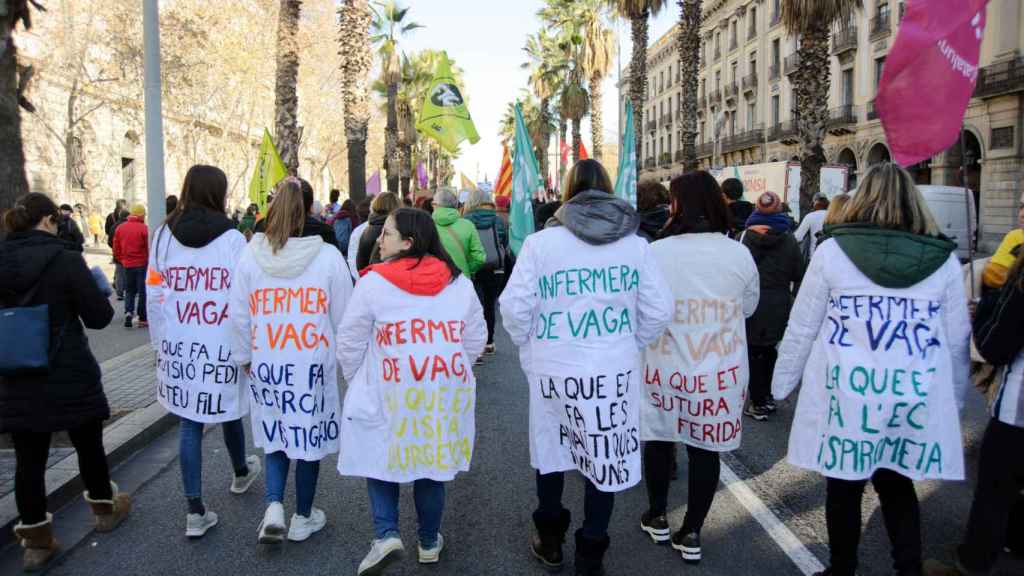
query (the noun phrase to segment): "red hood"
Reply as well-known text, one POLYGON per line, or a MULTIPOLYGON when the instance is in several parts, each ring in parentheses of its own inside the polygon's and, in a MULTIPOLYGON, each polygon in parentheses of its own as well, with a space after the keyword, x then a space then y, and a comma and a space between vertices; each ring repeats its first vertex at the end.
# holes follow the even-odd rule
POLYGON ((402 258, 369 266, 360 271, 361 277, 371 271, 376 272, 397 287, 411 294, 430 296, 439 294, 451 281, 451 272, 446 264, 438 258, 431 256, 425 256, 418 264, 416 258, 402 258))

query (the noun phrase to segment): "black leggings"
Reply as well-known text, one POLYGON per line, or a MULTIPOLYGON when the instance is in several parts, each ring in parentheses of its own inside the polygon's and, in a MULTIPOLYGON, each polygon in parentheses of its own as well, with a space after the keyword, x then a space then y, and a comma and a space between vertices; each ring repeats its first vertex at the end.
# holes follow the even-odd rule
POLYGON ((498 296, 499 288, 498 279, 493 271, 488 270, 486 271, 478 271, 474 277, 473 281, 477 294, 482 306, 488 334, 487 343, 492 345, 494 341, 495 315, 495 308, 498 296))
MULTIPOLYGON (((29 525, 41 523, 46 519, 47 505, 45 478, 51 440, 51 432, 13 432, 12 436, 16 458, 15 493, 16 503, 22 524, 29 525)), ((77 455, 80 474, 91 499, 109 500, 112 496, 108 466, 102 440, 102 420, 97 420, 67 431, 77 455)))
MULTIPOLYGON (((683 533, 700 532, 713 502, 719 481, 720 471, 719 453, 690 446, 686 447, 689 462, 688 485, 688 504, 682 527, 683 533)), ((673 462, 673 454, 676 444, 672 442, 656 441, 647 441, 644 446, 644 470, 649 502, 649 511, 652 516, 664 515, 667 511, 667 500, 673 462)))
MULTIPOLYGON (((584 478, 585 485, 584 506, 584 518, 582 528, 582 532, 585 537, 592 539, 602 539, 606 536, 614 505, 615 494, 610 492, 603 492, 596 488, 592 482, 584 478)), ((539 515, 553 520, 559 517, 563 508, 562 500, 565 472, 557 472, 541 475, 538 470, 536 474, 536 484, 539 503, 537 510, 539 515)))
MULTIPOLYGON (((918 501, 912 480, 894 471, 879 468, 870 479, 879 498, 882 515, 891 542, 894 567, 899 574, 914 573, 922 568, 920 516, 918 501)), ((831 559, 832 574, 836 576, 854 576, 858 563, 857 553, 861 535, 862 499, 867 480, 853 481, 827 478, 826 517, 831 559)))
POLYGON ((766 346, 748 345, 749 371, 749 391, 752 406, 764 407, 771 398, 771 382, 778 355, 776 347, 772 345, 766 346))

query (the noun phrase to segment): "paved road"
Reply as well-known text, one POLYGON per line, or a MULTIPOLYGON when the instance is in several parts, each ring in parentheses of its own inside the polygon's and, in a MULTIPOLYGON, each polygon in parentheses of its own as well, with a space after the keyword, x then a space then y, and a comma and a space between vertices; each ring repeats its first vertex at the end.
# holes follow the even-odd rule
MULTIPOLYGON (((129 351, 148 342, 148 331, 144 329, 127 329, 123 327, 124 311, 124 303, 113 296, 109 299, 115 311, 114 318, 109 326, 102 330, 86 330, 91 349, 100 363, 129 351)), ((111 261, 110 250, 104 245, 99 247, 89 246, 85 248, 85 258, 88 266, 99 266, 112 282, 114 269, 111 261)))
MULTIPOLYGON (((122 529, 110 535, 91 534, 49 573, 62 575, 137 574, 353 574, 373 535, 364 481, 337 476, 334 457, 324 461, 316 504, 327 511, 329 522, 324 531, 306 542, 269 550, 256 545, 256 530, 264 508, 259 481, 248 495, 232 496, 226 491, 231 473, 219 431, 206 435, 206 503, 221 516, 221 524, 200 541, 187 541, 183 535, 185 510, 172 432, 115 472, 129 485, 139 466, 155 466, 159 473, 135 492, 135 512, 122 529)), ((544 574, 529 555, 527 545, 534 494, 526 437, 527 413, 526 383, 506 335, 500 334, 498 355, 478 370, 477 446, 472 471, 451 482, 443 530, 449 546, 440 565, 422 568, 415 563, 415 521, 409 488, 402 490, 402 526, 409 555, 391 574, 544 574)), ((822 563, 827 561, 823 482, 819 477, 783 463, 792 406, 784 402, 778 415, 768 423, 745 422, 744 447, 724 461, 749 488, 822 563)), ((722 487, 703 534, 705 559, 698 569, 706 575, 802 574, 798 567, 731 491, 722 487)), ((617 498, 607 564, 609 574, 677 575, 682 571, 693 572, 672 549, 654 546, 638 528, 638 520, 647 503, 642 485, 617 498)), ((968 483, 922 483, 918 487, 923 509, 926 555, 949 558, 949 545, 959 538, 970 501, 968 483)), ((864 508, 866 531, 861 548, 862 576, 890 575, 888 545, 875 498, 869 491, 864 508)), ((978 427, 984 418, 979 401, 968 409, 969 467, 975 470, 978 427)), ((669 519, 675 527, 681 523, 686 494, 686 481, 673 483, 670 504, 677 507, 669 519)), ((568 481, 566 499, 578 526, 582 505, 580 480, 568 481)), ((81 502, 57 515, 71 523, 82 519, 81 502)), ((1001 574, 1024 574, 1024 564, 1006 563, 1001 574)), ((681 457, 680 477, 685 479, 685 457, 681 457)), ((290 496, 285 509, 294 509, 290 496)))

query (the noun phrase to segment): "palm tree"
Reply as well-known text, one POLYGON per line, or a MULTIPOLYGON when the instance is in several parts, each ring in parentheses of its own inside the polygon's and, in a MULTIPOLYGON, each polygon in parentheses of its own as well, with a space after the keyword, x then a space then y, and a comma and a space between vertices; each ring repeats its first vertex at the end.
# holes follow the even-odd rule
POLYGON ((572 138, 572 157, 574 163, 580 161, 580 147, 581 143, 580 124, 582 119, 587 113, 592 104, 586 89, 583 85, 583 78, 578 68, 569 73, 559 98, 560 112, 563 118, 567 118, 571 122, 572 138))
POLYGON ((614 33, 606 26, 605 16, 608 0, 548 0, 548 7, 540 11, 540 16, 552 24, 559 26, 567 38, 573 45, 583 77, 586 79, 590 102, 590 106, 593 155, 595 159, 601 160, 603 156, 603 144, 602 81, 610 72, 615 46, 614 33))
MULTIPOLYGON (((22 95, 31 72, 29 68, 19 68, 16 49, 12 34, 20 21, 26 30, 31 27, 29 7, 30 0, 0 0, 0 212, 12 206, 16 199, 29 191, 25 168, 25 161, 21 131, 19 106, 31 112, 33 108, 22 95)), ((37 3, 30 3, 37 8, 41 8, 37 3)))
POLYGON ((558 45, 557 40, 543 30, 528 37, 524 49, 530 60, 521 66, 530 69, 529 83, 535 96, 540 100, 538 109, 540 130, 538 145, 540 150, 539 159, 540 169, 544 177, 548 176, 548 151, 552 129, 551 102, 561 90, 564 76, 569 67, 564 50, 558 45))
MULTIPOLYGON (((682 84, 682 99, 681 103, 682 115, 681 125, 682 131, 682 150, 684 170, 692 171, 698 168, 696 149, 697 123, 698 104, 697 106, 698 77, 700 60, 700 30, 702 19, 702 0, 678 0, 680 11, 678 46, 679 52, 679 63, 678 68, 682 84)), ((638 138, 637 155, 641 149, 638 138)), ((634 104, 634 115, 638 109, 634 104)), ((638 122, 637 129, 641 127, 638 122)))
POLYGON ((369 74, 372 66, 371 45, 368 32, 373 17, 367 0, 345 0, 339 10, 339 52, 341 56, 342 88, 348 160, 349 197, 356 202, 366 197, 366 146, 370 116, 368 92, 369 74))
POLYGON ((297 84, 299 63, 298 48, 298 34, 301 0, 281 0, 279 14, 277 36, 275 91, 275 133, 281 158, 291 175, 297 175, 299 160, 298 154, 299 144, 297 84))
POLYGON ((830 63, 829 38, 832 27, 838 22, 847 22, 862 5, 861 0, 782 0, 782 20, 789 32, 798 36, 800 62, 793 77, 793 90, 795 101, 795 120, 801 145, 801 165, 800 210, 801 214, 809 213, 814 195, 820 191, 820 169, 826 161, 822 144, 824 139, 829 117, 828 100, 830 88, 830 63))
POLYGON ((399 189, 400 170, 401 160, 398 145, 398 86, 401 79, 401 61, 399 57, 397 44, 399 37, 423 26, 417 23, 405 21, 410 8, 399 6, 395 0, 377 1, 372 24, 371 41, 377 45, 387 88, 387 120, 385 144, 385 157, 388 191, 397 193, 399 189))
POLYGON ((651 16, 656 16, 667 4, 669 0, 609 0, 610 4, 620 16, 631 20, 632 52, 629 71, 630 97, 634 113, 636 148, 636 162, 638 167, 642 165, 642 147, 638 144, 643 142, 643 112, 647 86, 647 69, 646 65, 648 38, 648 21, 651 16))

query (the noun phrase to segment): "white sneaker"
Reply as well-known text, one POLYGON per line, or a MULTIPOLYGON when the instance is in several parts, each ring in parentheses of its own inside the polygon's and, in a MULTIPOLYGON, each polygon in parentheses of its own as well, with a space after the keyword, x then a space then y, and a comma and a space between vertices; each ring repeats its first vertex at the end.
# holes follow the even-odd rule
POLYGON ((430 549, 424 549, 422 546, 418 545, 418 560, 420 564, 430 564, 439 562, 441 552, 444 548, 445 542, 442 534, 438 532, 437 541, 434 547, 430 549))
POLYGON ((242 494, 246 492, 261 472, 261 466, 259 457, 255 455, 251 455, 246 458, 246 463, 249 473, 245 476, 239 477, 237 476, 233 477, 230 488, 230 492, 234 494, 242 494))
POLYGON ((400 538, 396 537, 389 537, 378 540, 374 540, 370 550, 359 566, 358 571, 358 576, 372 576, 381 574, 386 567, 395 561, 401 559, 404 554, 404 546, 400 538))
POLYGON ((324 512, 316 507, 312 507, 309 517, 301 516, 297 514, 293 514, 288 533, 288 539, 297 542, 304 541, 324 527, 326 523, 326 516, 324 512))
POLYGON ((203 515, 191 513, 187 515, 186 528, 186 536, 190 538, 199 538, 205 535, 207 531, 218 523, 218 517, 214 512, 207 510, 203 515))
POLYGON ((277 544, 283 542, 286 530, 283 505, 279 502, 274 502, 269 505, 261 522, 259 528, 259 543, 264 544, 277 544))

